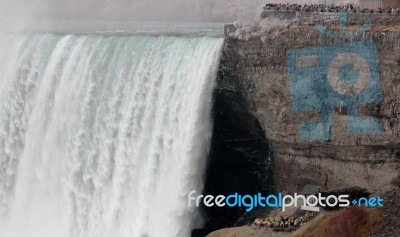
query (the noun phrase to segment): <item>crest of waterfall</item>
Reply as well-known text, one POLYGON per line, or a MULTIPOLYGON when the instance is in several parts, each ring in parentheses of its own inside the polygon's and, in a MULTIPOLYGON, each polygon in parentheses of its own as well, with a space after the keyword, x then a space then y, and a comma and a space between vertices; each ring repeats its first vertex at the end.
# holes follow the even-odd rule
POLYGON ((192 190, 202 191, 204 169, 212 132, 211 112, 213 91, 223 39, 203 37, 67 35, 41 34, 0 34, 0 236, 6 237, 189 237, 192 229, 202 226, 201 216, 195 207, 188 207, 187 194, 192 190))

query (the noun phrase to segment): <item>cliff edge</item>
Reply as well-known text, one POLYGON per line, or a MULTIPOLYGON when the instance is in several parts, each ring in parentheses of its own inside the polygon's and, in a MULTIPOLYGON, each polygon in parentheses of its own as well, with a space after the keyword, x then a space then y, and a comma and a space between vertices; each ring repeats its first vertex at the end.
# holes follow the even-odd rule
MULTIPOLYGON (((350 14, 346 16, 340 14, 284 13, 263 14, 264 22, 254 26, 244 26, 239 24, 227 25, 225 31, 225 42, 219 75, 217 92, 220 94, 239 95, 248 114, 257 120, 266 139, 265 144, 269 153, 271 191, 288 193, 301 192, 306 185, 314 185, 326 190, 341 187, 361 187, 376 195, 384 196, 399 186, 400 152, 400 16, 381 16, 370 14, 350 14)), ((226 106, 233 106, 226 100, 226 106)))

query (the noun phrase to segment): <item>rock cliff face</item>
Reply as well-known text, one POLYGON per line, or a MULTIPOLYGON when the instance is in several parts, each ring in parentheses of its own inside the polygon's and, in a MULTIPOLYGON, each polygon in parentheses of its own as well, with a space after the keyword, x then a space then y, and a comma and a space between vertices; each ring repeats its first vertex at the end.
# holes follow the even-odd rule
MULTIPOLYGON (((399 178, 400 157, 400 45, 399 18, 388 18, 383 25, 379 25, 378 18, 374 18, 373 28, 351 40, 330 38, 315 29, 315 20, 308 18, 305 24, 298 22, 278 31, 243 39, 235 36, 236 27, 232 25, 226 26, 226 38, 218 81, 217 98, 241 98, 241 108, 260 124, 260 129, 268 141, 263 144, 268 147, 262 148, 262 144, 255 143, 257 148, 268 149, 273 166, 273 187, 274 191, 300 192, 306 184, 312 184, 328 189, 344 186, 360 186, 375 194, 381 194, 391 189, 399 178), (345 68, 354 63, 353 67, 345 68), (388 26, 391 30, 384 29, 388 26)), ((338 14, 335 21, 316 21, 329 26, 335 35, 339 35, 338 14)), ((360 18, 353 19, 349 18, 350 27, 346 35, 357 32, 361 22, 360 18)), ((235 99, 226 99, 216 104, 220 109, 238 106, 235 99)), ((236 116, 235 111, 231 111, 225 117, 236 116)))
MULTIPOLYGON (((268 143, 263 130, 258 120, 250 113, 245 101, 242 97, 240 93, 234 90, 220 88, 215 91, 215 103, 213 111, 214 119, 214 124, 212 144, 206 176, 206 184, 202 194, 215 196, 222 195, 228 195, 236 193, 245 194, 254 194, 258 192, 264 193, 272 191, 272 165, 271 160, 268 155, 268 143)), ((206 230, 200 231, 206 233, 211 230, 233 225, 240 217, 243 213, 243 209, 226 207, 222 208, 218 207, 204 208, 207 219, 206 230)), ((232 72, 220 70, 220 77, 232 72)))

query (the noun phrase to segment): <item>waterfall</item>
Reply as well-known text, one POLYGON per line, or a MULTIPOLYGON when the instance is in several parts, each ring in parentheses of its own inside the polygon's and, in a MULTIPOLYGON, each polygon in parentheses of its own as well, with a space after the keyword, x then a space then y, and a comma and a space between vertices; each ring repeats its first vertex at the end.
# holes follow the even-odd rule
POLYGON ((213 91, 223 39, 206 37, 140 36, 67 35, 47 34, 6 34, 0 33, 0 236, 5 237, 189 237, 192 229, 202 226, 201 216, 196 208, 188 206, 187 195, 191 190, 202 191, 204 169, 212 132, 211 112, 213 91))

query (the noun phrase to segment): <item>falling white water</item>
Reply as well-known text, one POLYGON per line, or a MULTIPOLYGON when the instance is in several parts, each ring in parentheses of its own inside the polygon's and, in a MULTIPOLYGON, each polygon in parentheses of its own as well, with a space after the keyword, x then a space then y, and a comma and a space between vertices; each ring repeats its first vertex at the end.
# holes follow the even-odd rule
POLYGON ((58 35, 46 34, 22 35, 0 34, 0 237, 189 237, 192 228, 201 227, 201 218, 196 208, 188 207, 187 195, 192 189, 201 191, 203 183, 203 173, 211 135, 211 101, 222 39, 202 37, 189 38, 143 36, 58 35))

